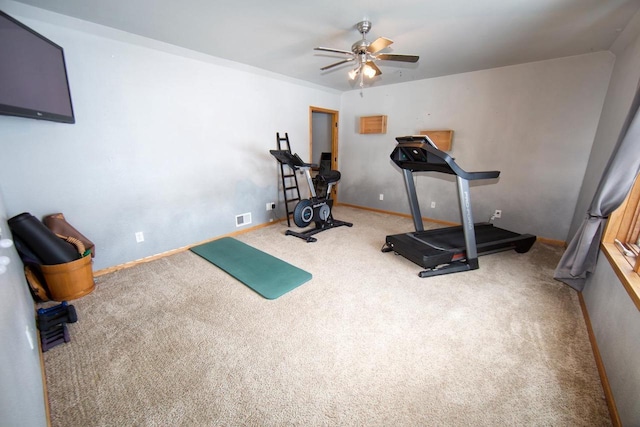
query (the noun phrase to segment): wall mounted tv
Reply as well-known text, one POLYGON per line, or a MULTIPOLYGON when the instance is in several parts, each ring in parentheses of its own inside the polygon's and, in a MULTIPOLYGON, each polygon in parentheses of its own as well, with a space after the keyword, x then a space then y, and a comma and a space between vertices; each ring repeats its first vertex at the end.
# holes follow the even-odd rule
POLYGON ((68 81, 63 49, 59 46, 0 10, 0 114, 67 123, 75 123, 74 115, 68 81))

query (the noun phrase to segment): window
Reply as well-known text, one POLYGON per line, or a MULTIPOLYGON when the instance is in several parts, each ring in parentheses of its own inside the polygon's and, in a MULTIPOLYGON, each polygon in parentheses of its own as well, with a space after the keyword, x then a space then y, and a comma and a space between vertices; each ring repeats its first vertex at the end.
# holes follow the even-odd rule
POLYGON ((636 178, 635 183, 625 201, 615 212, 610 215, 602 241, 602 249, 617 275, 624 285, 638 308, 640 310, 640 179, 636 178))
POLYGON ((640 250, 639 246, 640 218, 640 179, 637 179, 627 198, 619 208, 610 216, 603 241, 607 243, 613 243, 618 249, 633 266, 633 270, 637 273, 639 269, 639 263, 640 257, 638 257, 640 250))

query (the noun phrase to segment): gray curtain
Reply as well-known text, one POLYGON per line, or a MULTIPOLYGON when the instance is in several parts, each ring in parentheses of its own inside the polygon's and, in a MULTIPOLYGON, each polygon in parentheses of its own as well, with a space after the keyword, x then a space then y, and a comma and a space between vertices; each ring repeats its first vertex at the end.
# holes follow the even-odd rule
POLYGON ((587 278, 595 269, 601 238, 608 216, 620 206, 629 192, 640 169, 640 115, 638 111, 640 104, 640 88, 636 88, 636 93, 630 110, 620 133, 618 140, 604 172, 585 219, 568 246, 555 271, 554 278, 563 282, 579 291, 583 289, 587 278))

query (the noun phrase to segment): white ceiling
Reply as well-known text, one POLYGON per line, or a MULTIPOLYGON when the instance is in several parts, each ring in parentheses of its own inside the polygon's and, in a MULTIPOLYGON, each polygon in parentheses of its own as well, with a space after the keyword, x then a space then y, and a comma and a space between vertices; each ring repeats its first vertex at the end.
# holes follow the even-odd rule
POLYGON ((313 47, 321 46, 347 50, 361 37, 354 25, 365 18, 373 23, 366 40, 372 41, 381 36, 392 39, 395 43, 382 52, 420 55, 418 64, 384 61, 376 62, 382 72, 371 84, 377 86, 605 50, 609 48, 640 7, 640 0, 320 0, 84 0, 16 0, 23 3, 175 45, 342 91, 357 89, 358 85, 346 77, 353 63, 322 72, 320 68, 343 59, 345 55, 314 52, 313 47))

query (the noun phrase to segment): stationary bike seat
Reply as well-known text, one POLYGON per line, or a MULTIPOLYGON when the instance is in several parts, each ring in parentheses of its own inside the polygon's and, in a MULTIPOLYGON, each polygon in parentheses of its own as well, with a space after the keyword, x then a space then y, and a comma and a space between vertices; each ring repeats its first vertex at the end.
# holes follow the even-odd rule
POLYGON ((320 172, 317 176, 318 179, 328 184, 333 183, 339 181, 341 177, 341 173, 339 171, 335 170, 327 170, 320 172))

